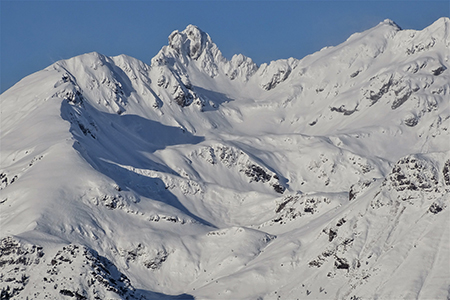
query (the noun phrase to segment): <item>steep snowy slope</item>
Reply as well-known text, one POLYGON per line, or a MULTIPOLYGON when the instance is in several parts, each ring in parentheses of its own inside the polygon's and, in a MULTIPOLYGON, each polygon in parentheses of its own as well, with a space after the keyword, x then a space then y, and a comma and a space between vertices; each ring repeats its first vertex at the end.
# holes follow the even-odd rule
POLYGON ((109 57, 94 52, 58 62, 25 78, 1 95, 0 287, 2 299, 283 299, 439 299, 450 298, 450 234, 449 230, 450 152, 450 54, 450 19, 442 18, 421 31, 403 30, 389 19, 364 32, 355 34, 339 46, 325 48, 300 60, 291 58, 257 66, 251 59, 240 54, 227 61, 207 33, 192 25, 169 36, 169 42, 148 64, 124 55, 109 57))

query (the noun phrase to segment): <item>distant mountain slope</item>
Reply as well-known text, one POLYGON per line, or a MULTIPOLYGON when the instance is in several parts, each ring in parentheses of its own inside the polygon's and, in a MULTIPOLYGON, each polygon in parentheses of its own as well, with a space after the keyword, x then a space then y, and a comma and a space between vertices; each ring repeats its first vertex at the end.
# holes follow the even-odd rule
POLYGON ((450 297, 450 208, 450 62, 450 19, 442 18, 421 31, 403 30, 389 19, 364 32, 356 33, 339 46, 325 48, 300 60, 291 58, 260 65, 240 54, 227 61, 207 33, 192 25, 169 36, 169 42, 148 64, 124 55, 109 57, 93 52, 58 62, 27 77, 1 95, 0 216, 0 277, 1 299, 327 299, 445 299, 450 297))

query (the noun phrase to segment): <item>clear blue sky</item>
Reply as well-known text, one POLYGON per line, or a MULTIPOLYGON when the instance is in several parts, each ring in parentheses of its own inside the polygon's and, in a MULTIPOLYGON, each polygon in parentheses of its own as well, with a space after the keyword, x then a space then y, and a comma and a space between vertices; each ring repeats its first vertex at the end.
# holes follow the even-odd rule
POLYGON ((243 53, 259 64, 282 58, 301 58, 326 46, 336 45, 346 40, 352 33, 362 31, 372 27, 387 18, 391 19, 404 29, 422 29, 441 17, 450 15, 450 0, 430 1, 236 1, 55 1, 12 1, 0 0, 1 93, 27 75, 42 69, 56 61, 88 52, 96 51, 108 55, 127 54, 148 63, 161 47, 167 44, 167 37, 174 29, 182 30, 189 24, 195 24, 208 33, 227 59, 236 53, 243 53))

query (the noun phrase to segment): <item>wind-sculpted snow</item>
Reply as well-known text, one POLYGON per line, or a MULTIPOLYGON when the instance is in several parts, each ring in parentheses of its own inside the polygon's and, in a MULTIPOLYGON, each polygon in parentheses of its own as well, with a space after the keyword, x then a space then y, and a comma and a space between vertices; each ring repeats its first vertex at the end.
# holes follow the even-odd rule
POLYGON ((450 123, 449 18, 442 18, 421 31, 403 30, 389 19, 364 32, 356 33, 339 46, 327 47, 302 59, 288 58, 259 65, 240 53, 227 60, 209 35, 193 25, 169 35, 168 43, 151 61, 151 65, 125 55, 110 57, 95 52, 60 61, 26 78, 1 95, 0 216, 0 283, 2 299, 107 299, 445 299, 449 297, 449 263, 450 123))

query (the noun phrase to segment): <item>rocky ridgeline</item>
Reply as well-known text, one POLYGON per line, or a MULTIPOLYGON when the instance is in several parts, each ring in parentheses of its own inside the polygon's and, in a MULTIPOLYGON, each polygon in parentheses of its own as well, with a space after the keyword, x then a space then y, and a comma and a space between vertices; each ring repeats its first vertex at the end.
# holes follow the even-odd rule
POLYGON ((112 299, 174 298, 163 294, 188 293, 203 299, 311 298, 372 299, 446 298, 448 291, 448 275, 441 267, 448 263, 447 222, 450 187, 448 81, 448 18, 443 18, 423 31, 402 30, 389 20, 365 32, 353 35, 341 45, 324 49, 301 60, 291 58, 258 66, 242 54, 226 60, 208 35, 193 25, 169 35, 169 42, 148 65, 127 56, 108 57, 94 52, 59 62, 26 78, 2 95, 2 166, 0 173, 2 227, 10 236, 0 239, 0 279, 1 299, 112 299), (136 290, 127 277, 139 279, 141 290, 136 290), (55 241, 69 241, 64 245, 55 241))
POLYGON ((87 247, 73 244, 64 246, 52 256, 43 252, 42 247, 26 244, 18 241, 11 237, 4 237, 0 243, 0 262, 1 270, 0 277, 1 299, 19 299, 23 292, 28 298, 41 299, 104 299, 108 298, 133 299, 144 299, 137 293, 127 277, 123 274, 108 260, 87 247))
POLYGON ((425 206, 430 213, 436 214, 448 207, 448 201, 449 183, 448 179, 450 160, 446 159, 440 171, 436 166, 440 165, 429 155, 408 155, 397 162, 393 167, 390 173, 384 181, 379 192, 372 202, 372 207, 379 207, 399 201, 408 203, 414 206, 425 206), (391 197, 383 197, 383 193, 392 193, 391 197))
POLYGON ((249 157, 250 156, 241 150, 234 147, 228 146, 221 144, 218 144, 203 148, 197 154, 212 165, 222 164, 229 169, 235 169, 240 173, 244 174, 248 179, 249 183, 257 183, 266 184, 272 187, 275 192, 282 194, 285 192, 286 188, 280 180, 279 176, 275 173, 262 166, 249 157))
POLYGON ((42 258, 44 255, 42 248, 34 245, 22 245, 17 241, 10 237, 5 237, 0 242, 0 268, 1 272, 0 275, 1 299, 10 299, 19 295, 30 281, 30 277, 29 273, 32 268, 36 268, 42 262, 42 258))
POLYGON ((277 204, 275 210, 275 217, 269 221, 262 224, 261 226, 272 226, 275 224, 283 225, 302 218, 314 216, 330 209, 333 198, 338 198, 339 196, 330 194, 318 195, 311 195, 291 194, 283 197, 277 204))

